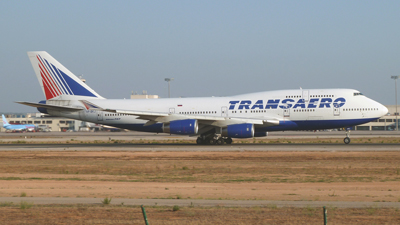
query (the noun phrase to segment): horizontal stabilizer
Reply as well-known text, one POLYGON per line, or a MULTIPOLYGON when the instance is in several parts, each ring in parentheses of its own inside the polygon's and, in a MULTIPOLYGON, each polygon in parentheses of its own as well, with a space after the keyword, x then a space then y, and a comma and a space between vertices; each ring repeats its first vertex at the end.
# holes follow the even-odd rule
POLYGON ((60 110, 69 111, 71 112, 83 110, 83 108, 74 107, 68 106, 62 106, 47 104, 36 103, 26 102, 15 102, 17 103, 33 107, 42 108, 44 108, 54 110, 60 110))

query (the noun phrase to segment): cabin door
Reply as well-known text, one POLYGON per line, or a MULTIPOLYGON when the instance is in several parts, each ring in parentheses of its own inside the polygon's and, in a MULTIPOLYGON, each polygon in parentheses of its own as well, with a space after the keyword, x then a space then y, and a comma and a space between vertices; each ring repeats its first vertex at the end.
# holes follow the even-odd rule
POLYGON ((99 121, 103 121, 103 112, 101 111, 97 111, 97 120, 99 121))
POLYGON ((290 117, 290 108, 286 108, 288 109, 283 109, 283 113, 284 117, 290 117))
POLYGON ((302 97, 305 101, 306 102, 310 101, 309 100, 309 91, 307 90, 303 90, 302 93, 302 97))
POLYGON ((225 107, 224 105, 221 109, 221 116, 223 117, 227 117, 228 113, 226 105, 225 107))
POLYGON ((334 116, 340 116, 340 108, 333 107, 334 112, 333 110, 334 113, 334 116))

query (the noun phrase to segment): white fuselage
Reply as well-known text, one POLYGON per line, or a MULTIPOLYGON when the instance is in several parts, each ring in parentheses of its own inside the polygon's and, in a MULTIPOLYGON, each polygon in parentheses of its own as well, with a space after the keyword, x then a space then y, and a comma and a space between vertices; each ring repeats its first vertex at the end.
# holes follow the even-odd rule
MULTIPOLYGON (((94 99, 89 102, 103 109, 113 109, 129 111, 151 112, 173 114, 185 117, 206 115, 210 116, 223 117, 228 120, 237 118, 271 120, 280 120, 279 125, 273 126, 256 125, 256 131, 301 130, 311 130, 349 127, 375 120, 387 113, 387 108, 381 104, 364 96, 358 91, 350 89, 300 89, 298 90, 288 90, 270 91, 224 97, 184 98, 160 99, 123 99, 119 100, 109 99, 94 99)), ((69 112, 48 110, 49 114, 128 129, 153 132, 162 132, 159 125, 143 126, 147 121, 131 115, 101 111, 95 108, 90 108, 79 112, 69 112)), ((70 101, 72 106, 78 107, 82 106, 81 101, 70 101)))

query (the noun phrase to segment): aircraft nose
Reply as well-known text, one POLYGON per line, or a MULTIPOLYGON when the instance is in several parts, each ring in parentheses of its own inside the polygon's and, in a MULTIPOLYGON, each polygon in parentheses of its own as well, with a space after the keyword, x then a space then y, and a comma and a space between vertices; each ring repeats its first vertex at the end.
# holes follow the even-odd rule
POLYGON ((388 108, 383 105, 381 105, 380 110, 382 112, 382 116, 387 115, 388 111, 388 108))

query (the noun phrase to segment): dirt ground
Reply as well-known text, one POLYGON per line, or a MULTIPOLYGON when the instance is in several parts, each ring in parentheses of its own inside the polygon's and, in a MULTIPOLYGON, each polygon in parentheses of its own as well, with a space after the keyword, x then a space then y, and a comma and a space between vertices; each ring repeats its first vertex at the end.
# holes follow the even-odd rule
MULTIPOLYGON (((106 197, 117 198, 221 199, 234 200, 270 200, 397 202, 400 202, 400 152, 163 152, 49 151, 2 151, 0 155, 0 197, 88 197, 102 199, 106 197)), ((321 212, 309 208, 299 209, 270 207, 264 208, 237 209, 219 208, 182 208, 178 213, 164 207, 150 207, 149 212, 156 217, 151 224, 250 224, 283 224, 321 224, 321 212), (236 215, 242 215, 238 220, 236 215)), ((132 207, 54 206, 35 206, 23 210, 18 206, 1 203, 0 212, 0 220, 10 224, 26 223, 69 224, 73 223, 92 224, 142 224, 140 208, 130 214, 132 207)), ((337 221, 329 224, 344 224, 350 220, 354 224, 366 224, 366 221, 372 221, 376 224, 400 224, 398 209, 372 209, 331 209, 335 214, 328 214, 337 221)))
MULTIPOLYGON (((118 132, 114 133, 106 132, 52 132, 50 133, 0 133, 0 144, 21 144, 34 143, 41 144, 50 143, 79 144, 96 143, 113 144, 117 143, 134 144, 196 144, 196 138, 187 136, 163 134, 153 134, 137 132, 118 132)), ((233 143, 240 144, 317 144, 335 144, 342 143, 345 136, 345 131, 321 132, 304 132, 290 131, 288 132, 270 132, 269 136, 245 139, 235 139, 233 143)), ((383 133, 378 131, 351 131, 351 144, 400 144, 400 133, 392 131, 390 132, 384 131, 383 133)))
POLYGON ((163 199, 216 199, 239 200, 283 200, 306 201, 360 201, 383 202, 396 202, 400 201, 399 182, 371 183, 352 182, 346 183, 296 183, 292 184, 280 183, 184 183, 136 182, 131 183, 125 182, 80 181, 60 181, 46 180, 42 181, 32 180, 19 180, 15 181, 2 181, 0 185, 0 195, 3 197, 19 197, 24 193, 28 197, 59 197, 63 198, 74 197, 88 197, 101 198, 110 197, 114 198, 163 199))
POLYGON ((0 195, 4 197, 20 196, 22 192, 31 197, 72 197, 155 198, 219 199, 239 199, 332 201, 381 201, 396 202, 400 201, 400 153, 396 152, 100 152, 10 152, 0 152, 0 195))

